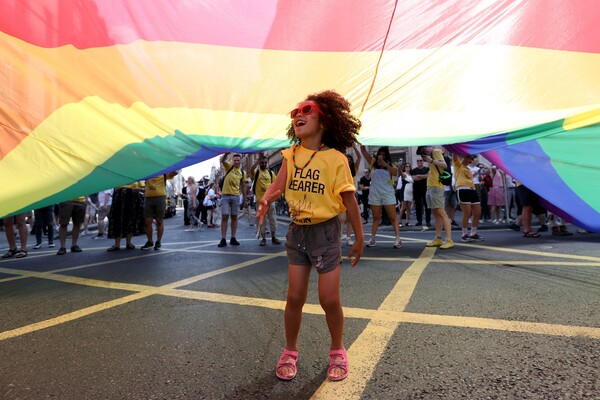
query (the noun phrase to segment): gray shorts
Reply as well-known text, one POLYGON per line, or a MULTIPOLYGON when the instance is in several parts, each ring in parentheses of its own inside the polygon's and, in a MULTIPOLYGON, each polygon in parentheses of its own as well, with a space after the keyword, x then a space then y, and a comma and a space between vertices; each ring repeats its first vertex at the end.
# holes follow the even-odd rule
POLYGON ((239 207, 240 197, 236 195, 222 195, 221 200, 221 215, 227 215, 236 216, 237 218, 239 207))
POLYGON ((297 225, 293 223, 289 225, 285 243, 289 262, 290 264, 310 266, 314 266, 319 274, 326 273, 334 270, 341 264, 341 225, 337 216, 324 222, 312 225, 297 225))
POLYGON ((437 187, 432 187, 427 189, 426 196, 426 200, 427 206, 431 209, 445 209, 445 202, 444 189, 437 187))
POLYGON ((155 197, 145 197, 144 202, 144 209, 143 214, 145 218, 164 219, 166 207, 166 196, 157 196, 155 197))
POLYGON ((457 199, 456 192, 452 190, 446 190, 444 191, 445 201, 445 207, 449 206, 453 208, 456 208, 457 204, 457 199))

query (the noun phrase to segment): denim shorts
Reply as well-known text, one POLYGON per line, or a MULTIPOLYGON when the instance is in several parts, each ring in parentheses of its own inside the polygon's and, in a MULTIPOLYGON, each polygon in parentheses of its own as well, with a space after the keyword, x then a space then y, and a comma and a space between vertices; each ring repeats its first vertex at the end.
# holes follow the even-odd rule
POLYGON ((222 195, 221 200, 221 215, 228 215, 237 216, 238 214, 239 205, 240 197, 236 195, 222 195))
POLYGON ((310 266, 314 266, 319 274, 332 271, 340 265, 341 261, 341 225, 337 216, 324 222, 312 225, 297 225, 293 223, 289 225, 285 243, 289 262, 290 264, 310 266))

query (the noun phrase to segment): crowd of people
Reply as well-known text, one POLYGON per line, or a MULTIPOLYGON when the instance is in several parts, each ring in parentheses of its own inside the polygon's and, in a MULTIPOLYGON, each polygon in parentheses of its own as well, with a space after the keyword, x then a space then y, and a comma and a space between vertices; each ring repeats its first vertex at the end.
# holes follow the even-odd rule
POLYGON ((80 237, 90 234, 88 227, 90 223, 97 223, 98 232, 94 239, 107 238, 114 240, 114 244, 107 249, 109 252, 121 250, 121 239, 125 237, 127 249, 136 249, 131 240, 134 235, 146 234, 147 239, 146 244, 141 247, 142 251, 152 248, 156 250, 161 249, 161 240, 164 230, 163 223, 167 201, 167 181, 177 175, 177 171, 149 178, 144 181, 135 182, 89 195, 79 197, 53 205, 39 208, 30 213, 23 213, 2 219, 9 248, 2 258, 23 258, 27 256, 27 244, 29 234, 35 235, 36 243, 32 249, 41 249, 46 235, 49 249, 55 247, 55 231, 57 231, 60 245, 57 255, 61 256, 67 254, 67 246, 68 226, 72 225, 70 253, 83 252, 78 243, 80 237), (153 228, 156 224, 156 242, 153 241, 153 228), (21 245, 17 248, 17 239, 21 245))
MULTIPOLYGON (((365 246, 376 247, 376 234, 383 220, 392 225, 395 236, 393 247, 401 248, 400 228, 413 226, 428 230, 435 226, 435 238, 426 245, 448 249, 453 247, 452 227, 461 228, 460 241, 467 242, 485 240, 478 232, 478 225, 485 221, 522 232, 524 238, 536 238, 547 231, 556 236, 571 235, 564 219, 544 209, 538 196, 496 166, 482 163, 477 155, 447 156, 445 149, 422 146, 417 149, 414 167, 408 162, 393 163, 387 146, 383 146, 372 155, 362 146, 352 146, 346 155, 350 172, 357 185, 356 196, 364 225, 372 220, 371 235, 365 246), (439 175, 441 169, 450 169, 452 178, 451 185, 441 185, 439 175), (356 179, 363 158, 367 164, 360 178, 356 179), (457 222, 454 217, 457 210, 462 211, 462 219, 457 222), (540 227, 533 231, 533 215, 540 227)), ((141 249, 161 248, 167 176, 160 176, 103 191, 7 218, 3 222, 9 247, 2 258, 22 258, 27 256, 28 233, 35 236, 34 250, 42 248, 44 236, 50 248, 55 247, 55 232, 60 244, 57 255, 67 254, 67 226, 72 223, 70 252, 81 252, 77 238, 90 234, 88 224, 97 224, 97 239, 106 237, 114 241, 107 251, 119 251, 124 237, 126 249, 135 249, 132 237, 145 234, 147 239, 141 249), (156 241, 153 240, 152 225, 156 225, 156 241)), ((260 246, 266 246, 268 234, 272 244, 278 245, 276 215, 288 213, 288 204, 283 195, 271 204, 266 218, 261 224, 255 215, 258 204, 276 176, 263 152, 259 152, 252 166, 247 155, 225 153, 221 158, 224 174, 220 182, 212 182, 207 175, 197 181, 191 175, 178 195, 182 197, 185 231, 193 232, 203 228, 221 228, 221 238, 217 246, 239 245, 236 237, 238 221, 247 216, 248 225, 255 227, 260 246), (226 238, 229 229, 231 234, 228 242, 226 238)), ((352 224, 346 224, 345 243, 350 247, 354 242, 352 224)), ((339 218, 343 225, 346 221, 346 213, 340 213, 339 218)), ((588 233, 585 229, 575 227, 578 233, 588 233)))

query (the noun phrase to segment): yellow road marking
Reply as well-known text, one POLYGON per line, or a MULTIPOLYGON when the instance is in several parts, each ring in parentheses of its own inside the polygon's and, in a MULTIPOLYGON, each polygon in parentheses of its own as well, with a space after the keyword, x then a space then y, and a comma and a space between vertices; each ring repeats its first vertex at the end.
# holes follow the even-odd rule
POLYGON ((477 244, 467 243, 460 243, 454 242, 458 245, 465 246, 487 250, 492 250, 500 252, 507 252, 512 253, 532 255, 555 258, 561 258, 579 260, 591 261, 600 262, 600 257, 578 255, 572 254, 568 254, 554 253, 522 249, 508 248, 481 245, 477 244))
MULTIPOLYGON (((46 320, 42 321, 4 332, 0 332, 0 341, 51 327, 118 306, 153 295, 160 293, 162 291, 166 292, 179 286, 184 286, 198 281, 229 272, 271 259, 280 256, 276 254, 272 254, 253 260, 244 262, 214 271, 189 278, 158 287, 120 283, 90 279, 86 278, 72 277, 49 273, 37 273, 29 271, 19 271, 32 276, 35 274, 41 278, 49 279, 91 286, 128 290, 141 290, 140 292, 117 299, 102 303, 46 320)), ((13 273, 17 271, 9 270, 13 273)))
POLYGON ((246 261, 227 267, 188 278, 175 282, 162 286, 161 288, 169 289, 173 289, 178 287, 185 286, 198 281, 206 279, 229 272, 233 271, 253 265, 269 260, 273 258, 280 257, 282 253, 267 254, 262 257, 246 261))
POLYGON ((587 262, 577 261, 533 261, 511 260, 489 260, 457 259, 449 260, 451 259, 437 259, 430 261, 433 263, 450 263, 463 264, 486 265, 527 265, 538 266, 536 265, 547 266, 551 265, 558 266, 591 266, 595 267, 600 266, 600 261, 591 261, 587 262))
POLYGON ((92 314, 118 306, 137 300, 147 297, 155 293, 152 291, 145 291, 126 296, 121 298, 95 305, 69 313, 53 318, 28 325, 8 331, 0 332, 0 341, 12 338, 37 331, 61 324, 81 318, 92 314))
POLYGON ((313 395, 313 399, 329 399, 333 398, 356 399, 360 398, 380 359, 388 343, 398 326, 398 322, 384 318, 383 312, 398 311, 403 311, 410 299, 421 275, 435 253, 436 248, 425 248, 418 259, 404 272, 394 287, 375 313, 374 317, 348 350, 348 355, 352 372, 343 382, 333 382, 325 381, 313 395))
POLYGON ((574 337, 579 336, 595 339, 600 339, 600 327, 591 327, 567 325, 543 323, 505 320, 485 318, 454 316, 414 313, 410 313, 404 312, 397 316, 401 322, 423 324, 480 329, 487 329, 514 332, 520 332, 552 336, 574 337))
MULTIPOLYGON (((164 251, 153 253, 149 253, 131 257, 120 258, 108 260, 92 263, 63 268, 58 269, 45 272, 47 274, 56 274, 56 273, 72 271, 91 267, 105 265, 115 263, 119 263, 123 261, 127 261, 144 258, 155 256, 162 254, 169 254, 175 251, 164 251)), ((0 272, 8 274, 22 273, 26 274, 32 271, 24 270, 8 269, 0 267, 0 272)), ((24 276, 4 278, 5 279, 0 279, 0 283, 30 277, 25 275, 24 276)))
POLYGON ((128 291, 139 292, 156 289, 156 287, 145 285, 124 283, 86 278, 65 275, 49 272, 38 272, 26 270, 8 270, 4 268, 0 268, 0 272, 5 273, 16 273, 20 275, 20 278, 36 278, 75 284, 102 288, 123 290, 128 291))
MULTIPOLYGON (((600 263, 600 257, 555 253, 521 249, 490 246, 484 244, 466 243, 458 241, 455 241, 455 246, 470 247, 479 249, 513 253, 539 256, 546 257, 562 258, 567 259, 582 260, 600 263)), ((425 243, 430 241, 426 239, 408 238, 401 237, 402 241, 420 242, 425 243)), ((393 239, 395 236, 383 235, 379 235, 379 236, 393 239)), ((384 243, 388 243, 386 240, 384 243)), ((452 250, 447 251, 451 252, 452 250)))

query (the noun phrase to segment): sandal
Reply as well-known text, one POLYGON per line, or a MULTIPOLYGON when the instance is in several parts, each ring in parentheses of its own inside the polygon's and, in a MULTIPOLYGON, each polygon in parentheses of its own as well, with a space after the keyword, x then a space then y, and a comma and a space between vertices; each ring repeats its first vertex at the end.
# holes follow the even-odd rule
POLYGON ((339 381, 344 379, 348 376, 349 372, 348 357, 346 353, 345 349, 341 348, 343 349, 330 350, 329 354, 330 358, 330 363, 328 369, 328 379, 331 381, 339 381), (345 372, 341 375, 336 377, 332 377, 331 372, 335 368, 340 368, 345 372))
POLYGON ((298 351, 291 350, 285 349, 282 354, 277 364, 276 371, 276 375, 279 379, 286 380, 292 380, 296 376, 297 370, 296 365, 298 358, 298 351), (292 376, 284 375, 279 373, 279 369, 283 367, 290 367, 293 371, 292 376))
POLYGON ((559 228, 559 229, 563 236, 570 236, 574 234, 570 232, 569 232, 566 226, 565 225, 561 225, 559 228))
POLYGON ((525 232, 523 233, 523 237, 528 238, 538 238, 540 237, 540 233, 539 232, 529 231, 530 232, 525 232))
POLYGON ((9 249, 8 252, 3 255, 2 258, 9 258, 14 256, 18 251, 18 249, 16 248, 14 249, 9 249))
POLYGON ((15 258, 23 258, 27 256, 27 251, 25 250, 19 250, 16 254, 15 258))

